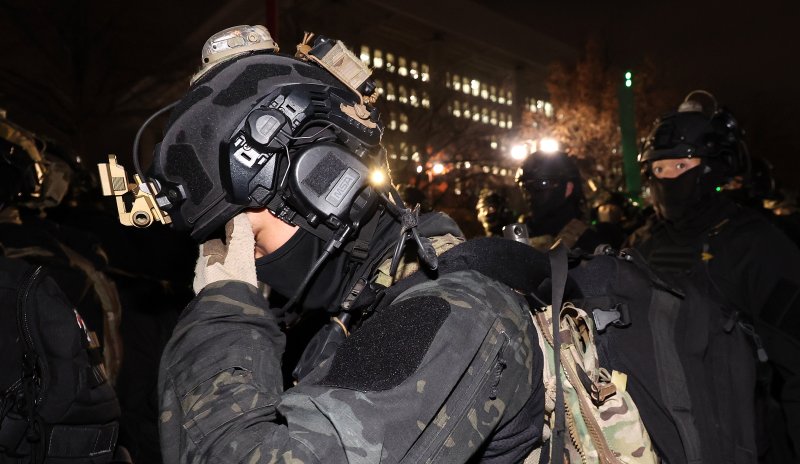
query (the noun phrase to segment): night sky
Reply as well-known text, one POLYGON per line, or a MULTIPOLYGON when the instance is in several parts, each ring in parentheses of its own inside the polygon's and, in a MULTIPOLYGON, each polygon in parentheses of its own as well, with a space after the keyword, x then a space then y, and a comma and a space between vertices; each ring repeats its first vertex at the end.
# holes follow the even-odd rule
MULTIPOLYGON (((121 137, 104 129, 110 119, 126 126, 126 134, 133 131, 145 116, 185 86, 185 78, 196 66, 197 46, 212 32, 263 15, 264 3, 247 0, 231 0, 224 4, 197 0, 188 11, 180 2, 97 0, 66 2, 42 0, 0 0, 0 35, 3 39, 0 61, 0 101, 18 121, 38 131, 58 135, 58 131, 81 135, 71 142, 80 152, 128 151, 130 137, 121 137)), ((609 62, 621 69, 636 69, 647 56, 657 65, 657 81, 669 92, 679 97, 698 87, 709 90, 736 115, 747 132, 751 153, 772 160, 780 181, 795 188, 800 167, 800 91, 796 61, 800 58, 800 1, 718 2, 665 1, 657 2, 564 0, 557 2, 497 0, 477 0, 484 5, 581 50, 589 37, 596 37, 606 48, 609 62)))

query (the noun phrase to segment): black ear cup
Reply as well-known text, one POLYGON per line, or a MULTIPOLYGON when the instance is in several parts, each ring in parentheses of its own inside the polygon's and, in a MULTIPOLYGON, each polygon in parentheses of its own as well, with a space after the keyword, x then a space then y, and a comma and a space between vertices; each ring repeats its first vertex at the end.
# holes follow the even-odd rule
POLYGON ((310 225, 325 223, 332 228, 338 228, 344 221, 356 225, 372 211, 378 196, 369 185, 370 170, 359 158, 338 144, 327 142, 313 145, 293 155, 288 175, 290 186, 290 190, 293 194, 293 205, 306 219, 310 225))

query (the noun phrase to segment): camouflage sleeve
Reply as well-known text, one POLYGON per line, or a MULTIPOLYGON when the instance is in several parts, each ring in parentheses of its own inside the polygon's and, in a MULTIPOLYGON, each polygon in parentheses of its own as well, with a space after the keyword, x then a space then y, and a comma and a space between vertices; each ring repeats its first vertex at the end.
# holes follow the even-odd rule
MULTIPOLYGON (((186 308, 162 356, 159 377, 160 411, 160 433, 164 463, 197 463, 322 462, 301 440, 292 437, 286 424, 282 423, 276 411, 276 405, 282 393, 281 358, 285 345, 284 336, 255 288, 242 282, 226 281, 207 286, 186 308)), ((315 444, 317 451, 342 446, 334 440, 316 440, 315 444)), ((324 462, 339 462, 336 451, 327 451, 324 462)))
POLYGON ((509 289, 472 271, 443 275, 436 282, 418 285, 372 316, 342 344, 334 357, 324 361, 296 386, 282 393, 280 363, 285 339, 254 288, 244 283, 228 281, 206 287, 184 312, 162 358, 159 386, 161 395, 161 439, 165 463, 276 463, 467 462, 477 456, 486 462, 519 462, 540 442, 542 417, 541 356, 524 299, 509 289))

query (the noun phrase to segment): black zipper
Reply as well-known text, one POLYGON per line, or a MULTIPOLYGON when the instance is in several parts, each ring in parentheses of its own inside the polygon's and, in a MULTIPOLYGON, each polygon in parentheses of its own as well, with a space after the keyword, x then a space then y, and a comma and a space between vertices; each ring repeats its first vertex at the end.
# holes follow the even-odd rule
POLYGON ((45 392, 42 386, 42 378, 46 376, 46 367, 43 363, 39 362, 29 324, 27 306, 29 297, 32 290, 43 270, 42 266, 37 266, 29 275, 25 280, 18 294, 17 307, 17 320, 19 329, 22 334, 26 349, 23 354, 23 360, 25 371, 24 375, 31 375, 35 386, 38 387, 39 393, 32 406, 36 406, 42 402, 44 398, 45 392), (41 375, 37 373, 37 368, 41 369, 41 375))

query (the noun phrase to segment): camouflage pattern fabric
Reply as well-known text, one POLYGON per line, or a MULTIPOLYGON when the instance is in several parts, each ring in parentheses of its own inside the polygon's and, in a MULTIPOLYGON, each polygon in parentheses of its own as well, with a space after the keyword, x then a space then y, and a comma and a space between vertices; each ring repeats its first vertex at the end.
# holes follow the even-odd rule
MULTIPOLYGON (((542 359, 525 299, 508 287, 470 270, 443 275, 439 279, 415 285, 396 298, 395 302, 422 296, 438 297, 450 304, 450 311, 414 373, 393 388, 382 391, 363 391, 318 385, 329 369, 332 360, 325 360, 296 386, 283 392, 280 363, 286 339, 254 286, 235 281, 218 282, 205 288, 184 311, 163 356, 159 379, 162 452, 166 463, 279 463, 465 462, 477 455, 485 461, 521 462, 541 440, 540 426, 526 417, 543 417, 542 359)), ((360 330, 371 330, 367 323, 360 330)))
MULTIPOLYGON (((654 464, 659 461, 635 404, 625 389, 624 381, 617 380, 625 377, 616 373, 612 375, 600 367, 594 341, 595 328, 592 318, 584 311, 567 302, 562 309, 560 327, 562 342, 562 362, 560 375, 564 391, 567 428, 570 439, 565 444, 565 455, 571 463, 654 464), (587 375, 584 381, 579 380, 580 370, 587 375), (588 383, 592 391, 588 392, 583 382, 588 383)), ((553 373, 552 318, 552 307, 548 306, 545 311, 536 313, 532 316, 539 338, 540 348, 545 355, 544 372, 546 422, 544 435, 547 439, 554 425, 555 393, 555 377, 553 373)), ((534 453, 526 459, 525 464, 538 463, 539 453, 534 453)))

